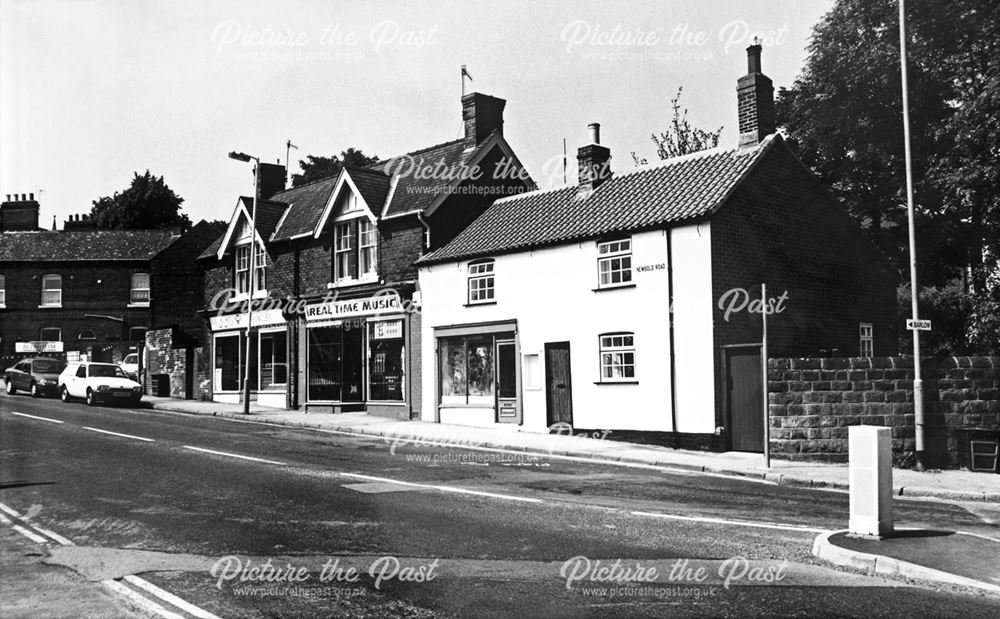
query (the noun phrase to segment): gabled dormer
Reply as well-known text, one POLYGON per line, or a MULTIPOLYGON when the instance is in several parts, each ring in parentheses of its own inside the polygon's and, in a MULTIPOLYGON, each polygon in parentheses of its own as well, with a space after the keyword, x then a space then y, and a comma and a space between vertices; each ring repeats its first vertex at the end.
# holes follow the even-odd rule
POLYGON ((341 172, 325 208, 317 222, 313 234, 314 238, 320 238, 328 229, 332 234, 332 265, 330 286, 336 287, 379 282, 379 236, 378 226, 379 216, 394 185, 391 178, 379 172, 358 168, 345 168, 341 172))
POLYGON ((258 201, 257 208, 256 226, 251 226, 251 215, 253 208, 253 200, 248 197, 241 197, 238 201, 222 239, 215 252, 216 259, 223 260, 227 255, 231 255, 233 260, 232 279, 231 285, 234 292, 233 300, 248 298, 252 292, 254 298, 267 297, 267 276, 268 254, 267 241, 284 215, 286 208, 285 204, 268 201, 258 201))

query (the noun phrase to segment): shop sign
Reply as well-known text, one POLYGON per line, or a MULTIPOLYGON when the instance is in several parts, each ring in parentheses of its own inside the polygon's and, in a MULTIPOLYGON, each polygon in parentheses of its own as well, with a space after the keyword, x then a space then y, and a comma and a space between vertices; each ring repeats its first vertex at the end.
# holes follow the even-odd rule
MULTIPOLYGON (((212 331, 216 331, 232 329, 245 329, 247 325, 247 313, 218 316, 214 316, 210 317, 210 323, 212 331)), ((264 311, 253 312, 252 322, 254 327, 282 324, 286 322, 281 310, 262 310, 264 311)))
POLYGON ((370 323, 373 327, 373 339, 381 340, 382 339, 395 339, 403 337, 402 320, 393 320, 391 321, 379 321, 370 323))
POLYGON ((64 352, 64 345, 62 341, 33 341, 29 342, 15 342, 15 352, 20 353, 43 353, 64 352))
POLYGON ((307 306, 305 310, 305 317, 307 321, 316 320, 324 320, 365 315, 377 315, 385 313, 392 313, 401 312, 403 308, 398 294, 394 292, 390 294, 383 293, 370 297, 347 300, 338 300, 307 306))

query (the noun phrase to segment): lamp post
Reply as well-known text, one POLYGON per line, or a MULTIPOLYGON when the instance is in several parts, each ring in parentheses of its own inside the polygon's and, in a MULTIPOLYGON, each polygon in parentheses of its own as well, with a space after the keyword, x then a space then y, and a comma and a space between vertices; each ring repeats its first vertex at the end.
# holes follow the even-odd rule
POLYGON ((259 158, 240 152, 233 151, 228 154, 229 158, 246 163, 254 161, 254 189, 252 201, 252 211, 250 221, 250 244, 248 278, 248 293, 246 338, 247 336, 245 368, 243 391, 243 414, 250 414, 250 379, 252 344, 251 335, 252 331, 253 300, 256 275, 256 230, 257 198, 259 186, 259 169, 260 165, 259 158))

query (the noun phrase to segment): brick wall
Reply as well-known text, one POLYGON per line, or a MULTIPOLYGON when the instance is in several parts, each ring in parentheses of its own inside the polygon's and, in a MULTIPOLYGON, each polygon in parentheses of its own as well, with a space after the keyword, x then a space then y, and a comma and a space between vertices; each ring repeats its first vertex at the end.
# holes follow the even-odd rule
MULTIPOLYGON (((915 436, 913 406, 913 357, 876 357, 871 358, 782 358, 769 360, 769 410, 771 418, 771 449, 774 456, 796 460, 847 461, 848 427, 854 425, 891 426, 894 464, 912 466, 915 436)), ((939 359, 925 359, 923 365, 925 413, 925 447, 930 465, 945 468, 968 467, 968 440, 970 432, 986 431, 995 434, 1000 430, 1000 357, 950 357, 939 359)))
MULTIPOLYGON (((760 299, 762 281, 767 284, 768 295, 772 300, 787 292, 783 312, 768 316, 770 357, 860 355, 859 324, 865 322, 874 324, 874 350, 876 355, 897 355, 896 275, 841 207, 830 198, 822 187, 782 144, 775 144, 748 178, 711 219, 714 336, 716 376, 722 373, 722 346, 761 342, 761 314, 743 311, 726 316, 718 303, 729 290, 743 288, 752 299, 760 299)), ((716 380, 716 425, 728 425, 724 414, 725 380, 716 380)))
POLYGON ((175 347, 179 340, 190 343, 184 335, 179 338, 176 329, 166 328, 147 332, 144 365, 146 393, 155 394, 154 383, 158 375, 166 375, 169 381, 170 397, 193 399, 210 399, 211 395, 210 387, 205 392, 208 376, 203 359, 206 350, 210 350, 210 346, 199 346, 175 347), (187 388, 190 372, 192 389, 189 395, 187 388))

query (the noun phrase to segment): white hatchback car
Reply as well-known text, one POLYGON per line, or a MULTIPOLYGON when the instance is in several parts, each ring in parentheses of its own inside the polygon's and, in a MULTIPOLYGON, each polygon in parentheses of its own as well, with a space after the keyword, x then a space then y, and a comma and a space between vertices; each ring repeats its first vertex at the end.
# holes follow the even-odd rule
POLYGON ((107 363, 70 363, 59 376, 59 393, 64 402, 74 398, 84 398, 89 406, 93 406, 100 402, 115 402, 135 404, 141 400, 142 388, 140 384, 130 379, 118 365, 107 363))

